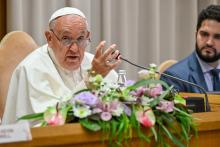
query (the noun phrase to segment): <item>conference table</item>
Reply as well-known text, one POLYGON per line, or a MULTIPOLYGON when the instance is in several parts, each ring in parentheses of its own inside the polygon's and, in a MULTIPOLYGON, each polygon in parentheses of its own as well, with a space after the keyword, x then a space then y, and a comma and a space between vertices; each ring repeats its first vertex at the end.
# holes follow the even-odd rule
MULTIPOLYGON (((61 126, 50 126, 34 128, 31 128, 32 138, 34 138, 30 141, 5 144, 0 144, 0 145, 5 147, 9 146, 12 147, 17 146, 15 147, 24 146, 62 146, 87 147, 91 146, 95 147, 108 146, 108 142, 103 142, 101 138, 102 136, 102 132, 92 132, 85 129, 78 123, 74 123, 72 124, 68 124, 61 126)), ((194 136, 191 138, 189 146, 192 147, 196 146, 200 147, 211 146, 209 147, 219 146, 220 142, 220 112, 218 107, 220 103, 220 95, 209 95, 209 99, 211 106, 215 107, 214 112, 192 113, 193 117, 196 118, 196 122, 198 125, 198 139, 194 136)), ((143 141, 139 140, 137 137, 133 137, 130 141, 129 139, 127 146, 143 146, 143 141)), ((180 95, 187 96, 196 96, 193 94, 183 93, 180 95)), ((144 144, 144 146, 153 146, 150 144, 144 144)))

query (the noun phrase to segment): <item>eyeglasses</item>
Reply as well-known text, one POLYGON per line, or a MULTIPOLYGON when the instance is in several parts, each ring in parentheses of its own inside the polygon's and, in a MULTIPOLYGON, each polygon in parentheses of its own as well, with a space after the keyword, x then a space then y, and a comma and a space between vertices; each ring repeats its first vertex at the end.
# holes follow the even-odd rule
POLYGON ((85 48, 88 44, 89 41, 90 43, 90 38, 79 37, 77 40, 74 40, 70 37, 66 36, 61 38, 61 39, 56 35, 52 29, 50 29, 51 33, 52 31, 54 35, 59 42, 64 46, 69 48, 75 43, 76 43, 78 47, 83 48, 85 48))

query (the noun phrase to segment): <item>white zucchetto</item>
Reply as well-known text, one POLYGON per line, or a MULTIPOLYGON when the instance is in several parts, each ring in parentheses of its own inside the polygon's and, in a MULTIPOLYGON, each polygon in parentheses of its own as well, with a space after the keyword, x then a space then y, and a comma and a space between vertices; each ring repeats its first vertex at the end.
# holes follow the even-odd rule
POLYGON ((70 7, 65 7, 60 9, 59 9, 53 13, 50 19, 49 18, 49 23, 53 20, 61 16, 72 14, 78 15, 86 19, 86 18, 83 12, 76 8, 70 7))

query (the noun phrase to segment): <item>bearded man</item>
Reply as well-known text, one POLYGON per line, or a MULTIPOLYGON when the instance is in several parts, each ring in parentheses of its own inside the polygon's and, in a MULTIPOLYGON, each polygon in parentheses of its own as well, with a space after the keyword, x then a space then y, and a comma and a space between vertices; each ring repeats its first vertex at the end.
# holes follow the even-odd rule
MULTIPOLYGON (((184 59, 175 64, 166 70, 164 73, 177 77, 196 84, 201 86, 207 91, 220 91, 220 85, 219 76, 220 66, 219 62, 220 54, 220 5, 209 5, 206 9, 202 10, 198 17, 196 36, 196 48, 194 52, 190 55, 184 59)), ((181 82, 175 80, 175 81, 162 75, 160 79, 165 81, 169 84, 174 86, 177 90, 181 92, 185 92, 202 93, 201 89, 191 85, 181 82)))

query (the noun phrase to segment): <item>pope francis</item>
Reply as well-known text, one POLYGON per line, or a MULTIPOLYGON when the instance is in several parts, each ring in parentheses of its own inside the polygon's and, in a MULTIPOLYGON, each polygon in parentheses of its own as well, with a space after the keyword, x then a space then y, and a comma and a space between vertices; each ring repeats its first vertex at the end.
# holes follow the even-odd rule
POLYGON ((90 41, 90 33, 88 29, 88 24, 85 15, 78 9, 70 7, 65 7, 54 12, 49 20, 49 29, 45 33, 47 44, 37 49, 30 54, 18 65, 13 73, 10 83, 2 123, 7 124, 15 123, 18 117, 28 114, 42 112, 49 106, 54 105, 63 98, 71 96, 76 91, 86 87, 85 81, 88 77, 87 70, 90 69, 104 76, 104 80, 113 82, 117 80, 117 74, 113 69, 117 67, 120 63, 119 51, 115 49, 117 45, 113 44, 104 51, 105 41, 100 42, 100 43, 96 48, 95 56, 85 51, 86 47, 90 41))

